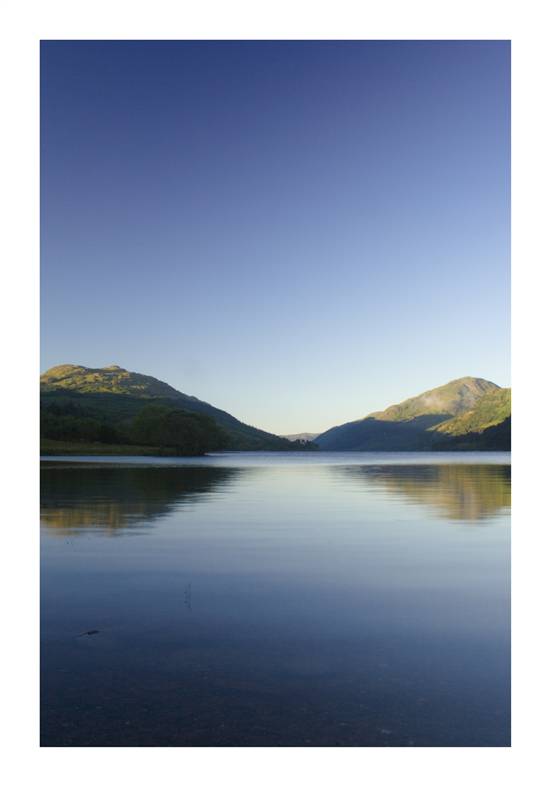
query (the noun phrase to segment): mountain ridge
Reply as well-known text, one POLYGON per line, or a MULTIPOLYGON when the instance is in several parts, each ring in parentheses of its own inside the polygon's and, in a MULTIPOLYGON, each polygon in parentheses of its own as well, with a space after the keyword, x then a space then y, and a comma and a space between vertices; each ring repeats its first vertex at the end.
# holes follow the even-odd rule
POLYGON ((508 391, 485 379, 473 377, 461 377, 369 415, 364 418, 339 425, 325 431, 314 440, 321 450, 386 450, 483 449, 509 449, 509 428, 500 426, 511 414, 509 394, 501 391, 508 391), (484 440, 482 434, 490 428, 494 429, 489 440, 484 440), (470 434, 465 441, 465 434, 470 434), (481 402, 485 402, 480 410, 481 402))
POLYGON ((185 394, 153 376, 129 371, 117 365, 113 365, 99 368, 87 367, 74 364, 62 364, 49 369, 40 375, 41 389, 46 392, 53 389, 74 390, 83 393, 95 393, 108 392, 147 398, 152 397, 173 398, 200 401, 196 397, 185 394))
POLYGON ((454 416, 470 410, 480 396, 491 390, 500 389, 498 385, 482 378, 464 376, 450 381, 442 385, 409 398, 398 404, 391 405, 384 410, 370 413, 367 417, 375 417, 379 420, 389 420, 393 421, 408 420, 423 415, 448 414, 454 416))
MULTIPOLYGON (((232 415, 194 396, 189 395, 152 376, 130 371, 117 365, 94 368, 73 364, 60 364, 41 374, 41 404, 49 431, 44 436, 54 440, 60 423, 71 424, 71 419, 80 419, 80 433, 90 433, 81 425, 86 421, 96 421, 96 433, 117 433, 118 444, 123 444, 123 437, 135 438, 135 421, 139 424, 142 411, 148 407, 149 418, 171 419, 183 429, 181 417, 187 415, 186 428, 207 429, 213 445, 220 444, 231 450, 293 450, 310 447, 325 450, 374 450, 378 451, 510 449, 511 392, 486 379, 468 376, 459 378, 354 421, 335 426, 318 435, 308 432, 281 437, 243 423, 232 415), (223 431, 224 437, 215 437, 210 421, 223 431), (181 412, 180 421, 174 420, 173 410, 181 412)), ((170 444, 166 423, 162 432, 170 444)))
POLYGON ((227 449, 250 450, 296 450, 299 446, 283 438, 242 422, 232 415, 196 397, 183 393, 152 376, 133 372, 116 365, 94 368, 73 364, 60 364, 49 369, 40 375, 41 402, 43 407, 69 408, 75 405, 87 408, 94 417, 102 417, 110 426, 120 423, 124 425, 137 415, 146 404, 156 403, 169 407, 182 409, 190 413, 211 418, 227 433, 227 449))

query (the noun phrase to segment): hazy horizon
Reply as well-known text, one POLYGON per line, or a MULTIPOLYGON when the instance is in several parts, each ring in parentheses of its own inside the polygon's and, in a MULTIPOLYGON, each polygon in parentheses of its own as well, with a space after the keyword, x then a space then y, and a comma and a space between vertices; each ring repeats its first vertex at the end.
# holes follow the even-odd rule
POLYGON ((394 42, 190 42, 42 42, 41 93, 41 184, 42 370, 65 362, 99 368, 113 364, 154 377, 227 411, 247 423, 277 434, 324 431, 463 376, 477 376, 509 386, 510 184, 510 45, 500 41, 394 42))

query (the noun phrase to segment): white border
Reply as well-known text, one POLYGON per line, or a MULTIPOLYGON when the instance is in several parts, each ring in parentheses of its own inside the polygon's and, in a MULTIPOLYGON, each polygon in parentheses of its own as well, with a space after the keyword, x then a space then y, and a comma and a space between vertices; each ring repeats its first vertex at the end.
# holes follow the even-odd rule
POLYGON ((424 784, 503 783, 531 782, 542 771, 547 732, 545 684, 547 613, 543 595, 547 548, 544 464, 537 445, 548 444, 546 433, 548 387, 543 382, 549 356, 544 336, 548 295, 542 280, 547 243, 543 233, 547 210, 548 138, 546 31, 540 2, 524 2, 513 15, 510 2, 464 2, 310 3, 210 2, 191 4, 171 2, 103 2, 84 4, 70 2, 5 2, 0 53, 3 84, 2 215, 6 223, 2 296, 3 449, 1 478, 11 478, 3 497, 2 633, 3 646, 1 739, 7 749, 2 759, 8 782, 103 784, 126 782, 134 784, 180 779, 192 782, 279 783, 282 777, 292 783, 339 782, 407 783, 416 778, 424 784), (40 39, 334 38, 513 38, 513 274, 514 498, 514 730, 511 749, 38 749, 37 601, 38 597, 38 479, 36 456, 38 425, 38 43, 40 39))

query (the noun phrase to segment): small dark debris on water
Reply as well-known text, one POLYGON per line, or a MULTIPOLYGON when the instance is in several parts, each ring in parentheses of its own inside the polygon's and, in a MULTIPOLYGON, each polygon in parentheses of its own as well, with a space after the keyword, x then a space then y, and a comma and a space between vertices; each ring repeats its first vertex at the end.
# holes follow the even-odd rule
POLYGON ((101 631, 97 630, 93 629, 93 630, 86 631, 78 635, 77 637, 88 636, 94 635, 99 633, 101 631))

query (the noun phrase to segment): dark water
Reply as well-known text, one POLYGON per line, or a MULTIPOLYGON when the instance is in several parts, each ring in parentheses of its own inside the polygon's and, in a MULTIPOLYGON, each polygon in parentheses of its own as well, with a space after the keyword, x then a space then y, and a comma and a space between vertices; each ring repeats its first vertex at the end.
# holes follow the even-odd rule
POLYGON ((510 744, 509 537, 510 474, 509 454, 364 454, 240 454, 195 460, 43 461, 42 467, 42 744, 49 746, 504 746, 510 744))

